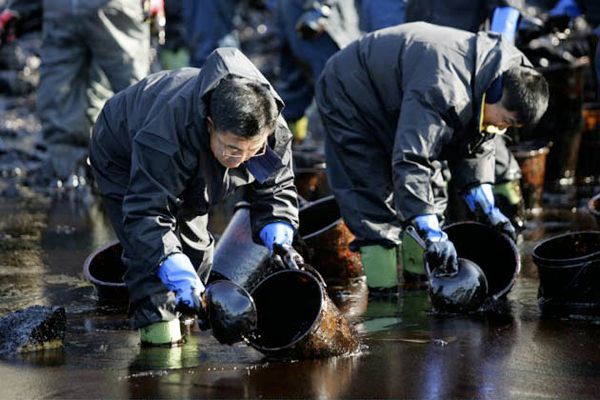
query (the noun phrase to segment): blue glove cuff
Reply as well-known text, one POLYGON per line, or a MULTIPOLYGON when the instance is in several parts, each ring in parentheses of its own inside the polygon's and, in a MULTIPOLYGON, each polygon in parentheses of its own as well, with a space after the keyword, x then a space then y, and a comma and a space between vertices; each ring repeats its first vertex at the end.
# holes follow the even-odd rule
POLYGON ((437 242, 447 240, 447 234, 441 230, 437 216, 433 214, 426 214, 414 218, 414 224, 421 236, 428 242, 437 242))
POLYGON ((204 286, 198 276, 189 258, 184 253, 174 253, 164 260, 157 271, 157 275, 167 288, 175 293, 178 300, 182 300, 187 303, 193 304, 191 297, 192 291, 198 295, 204 291, 204 286))
POLYGON ((494 197, 491 184, 482 184, 473 188, 468 191, 464 198, 471 212, 477 212, 478 208, 486 215, 491 213, 495 207, 494 197))
POLYGON ((282 245, 291 245, 293 241, 294 231, 293 227, 287 222, 278 221, 278 222, 271 223, 263 227, 260 232, 259 235, 265 246, 271 251, 273 250, 273 245, 276 243, 282 245))

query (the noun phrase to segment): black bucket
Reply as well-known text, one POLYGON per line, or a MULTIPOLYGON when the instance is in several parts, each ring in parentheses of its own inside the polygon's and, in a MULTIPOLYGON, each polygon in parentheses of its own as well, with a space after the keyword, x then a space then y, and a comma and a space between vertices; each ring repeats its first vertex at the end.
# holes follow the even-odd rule
POLYGON ((118 241, 114 241, 98 249, 88 256, 83 265, 83 276, 93 284, 94 284, 99 302, 103 304, 123 305, 127 305, 129 296, 128 291, 123 279, 126 269, 121 259, 122 251, 122 247, 118 241))
POLYGON ((565 234, 553 237, 543 241, 534 247, 532 255, 533 260, 538 268, 540 283, 538 294, 539 305, 541 310, 544 314, 591 314, 600 315, 600 231, 584 231, 565 234))
POLYGON ((488 300, 495 301, 505 297, 513 286, 520 270, 521 264, 520 254, 514 242, 508 237, 498 232, 490 226, 475 222, 460 222, 447 226, 444 230, 456 248, 458 256, 472 261, 478 265, 484 273, 488 282, 488 300))
POLYGON ((524 201, 524 205, 526 209, 533 213, 537 213, 541 211, 542 207, 542 203, 545 174, 545 169, 547 156, 550 150, 546 143, 542 141, 526 141, 510 147, 521 169, 522 175, 520 182, 524 201))
POLYGON ((581 142, 577 167, 578 182, 586 184, 600 182, 600 157, 597 155, 600 154, 600 103, 585 103, 583 107, 584 128, 581 142))
POLYGON ((349 245, 354 240, 354 236, 341 218, 339 206, 333 196, 327 196, 316 201, 308 203, 300 209, 299 214, 300 225, 299 234, 308 248, 308 252, 304 251, 303 256, 324 278, 329 283, 345 282, 365 276, 359 253, 350 250, 349 245))
POLYGON ((268 276, 250 292, 256 304, 258 321, 256 335, 249 340, 252 346, 263 353, 271 356, 295 358, 315 358, 335 356, 350 353, 358 349, 357 334, 328 297, 317 275, 302 270, 282 270, 268 276))
POLYGON ((247 338, 250 345, 267 355, 280 357, 311 358, 325 357, 345 354, 357 350, 358 342, 355 332, 328 297, 321 276, 308 265, 305 270, 293 269, 279 269, 269 261, 269 252, 266 247, 256 244, 252 239, 248 204, 240 203, 223 234, 216 245, 212 271, 209 281, 217 279, 228 279, 246 289, 253 297, 257 313, 257 333, 247 338))
POLYGON ((250 220, 250 211, 249 204, 243 202, 237 204, 232 217, 226 228, 216 244, 211 273, 209 281, 220 279, 227 279, 239 285, 247 291, 251 291, 269 272, 269 252, 266 247, 253 242, 250 220))

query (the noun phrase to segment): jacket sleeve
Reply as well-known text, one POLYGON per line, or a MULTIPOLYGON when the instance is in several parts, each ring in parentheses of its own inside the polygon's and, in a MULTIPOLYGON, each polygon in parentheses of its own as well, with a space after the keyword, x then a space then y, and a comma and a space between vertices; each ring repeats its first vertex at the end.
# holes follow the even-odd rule
POLYGON ((434 193, 431 182, 436 167, 434 162, 438 159, 442 148, 452 137, 453 129, 445 122, 440 113, 435 110, 419 97, 405 92, 395 137, 392 161, 395 202, 396 210, 401 220, 406 221, 423 214, 434 214, 436 210, 434 202, 434 193))
POLYGON ((282 161, 282 167, 273 174, 262 184, 256 181, 249 186, 247 193, 247 198, 250 203, 252 230, 256 238, 262 228, 271 222, 282 221, 290 223, 296 230, 298 226, 298 203, 292 166, 292 152, 291 148, 292 136, 282 117, 279 117, 275 134, 275 145, 273 150, 278 154, 282 161))
POLYGON ((474 186, 484 183, 495 183, 495 145, 494 140, 489 139, 484 142, 476 149, 472 153, 462 152, 466 156, 453 158, 449 158, 449 166, 452 176, 453 183, 459 192, 463 192, 474 186))
POLYGON ((197 158, 183 152, 186 146, 176 142, 175 132, 170 136, 153 133, 160 129, 174 131, 176 124, 169 120, 173 117, 165 117, 150 129, 143 129, 134 136, 132 147, 132 156, 129 187, 125 195, 123 205, 124 231, 128 241, 128 248, 149 271, 153 271, 170 254, 182 251, 180 242, 175 232, 177 209, 181 202, 178 196, 183 192, 197 165, 197 158))

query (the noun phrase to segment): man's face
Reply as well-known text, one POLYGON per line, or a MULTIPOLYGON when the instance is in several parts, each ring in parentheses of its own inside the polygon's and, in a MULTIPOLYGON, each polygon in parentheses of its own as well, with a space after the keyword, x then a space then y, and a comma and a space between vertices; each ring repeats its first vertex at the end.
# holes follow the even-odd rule
POLYGON ((208 127, 210 135, 210 145, 214 156, 224 167, 232 169, 238 167, 243 163, 252 157, 264 154, 267 144, 268 132, 262 133, 254 137, 248 138, 244 138, 230 132, 220 132, 215 129, 211 119, 209 117, 208 122, 208 127))
POLYGON ((496 103, 492 104, 486 103, 484 107, 484 112, 483 125, 484 129, 488 126, 495 126, 500 130, 504 130, 510 127, 520 127, 521 125, 518 120, 515 112, 510 111, 503 107, 500 103, 496 103))

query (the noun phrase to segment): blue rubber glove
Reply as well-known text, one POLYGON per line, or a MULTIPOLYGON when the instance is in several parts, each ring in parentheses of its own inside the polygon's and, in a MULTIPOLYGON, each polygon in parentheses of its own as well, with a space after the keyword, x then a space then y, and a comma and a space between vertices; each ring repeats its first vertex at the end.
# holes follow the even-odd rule
POLYGON ((169 290, 175 293, 178 308, 183 307, 185 311, 199 312, 202 310, 200 296, 204 291, 204 286, 198 276, 189 258, 184 253, 173 253, 160 266, 157 273, 159 278, 169 290))
POLYGON ((491 23, 490 31, 499 33, 509 41, 509 42, 514 44, 517 29, 517 25, 520 13, 516 8, 510 7, 497 7, 494 11, 491 23))
POLYGON ((516 241, 516 231, 509 219, 495 206, 495 202, 491 184, 482 184, 469 190, 464 198, 470 211, 474 213, 478 219, 500 230, 500 232, 505 234, 510 237, 513 241, 516 241))
POLYGON ((571 18, 577 17, 582 14, 581 10, 574 0, 559 0, 555 5, 549 12, 549 16, 558 16, 565 15, 571 18))
POLYGON ((447 276, 454 275, 458 270, 458 258, 456 250, 452 242, 448 238, 447 234, 441 230, 437 216, 430 214, 415 217, 413 223, 421 237, 425 240, 426 246, 426 250, 425 257, 431 271, 434 271, 436 276, 447 276))
POLYGON ((273 245, 276 243, 285 246, 291 246, 293 241, 294 231, 293 227, 289 223, 283 222, 275 222, 267 225, 262 228, 259 235, 265 246, 273 253, 273 245))

